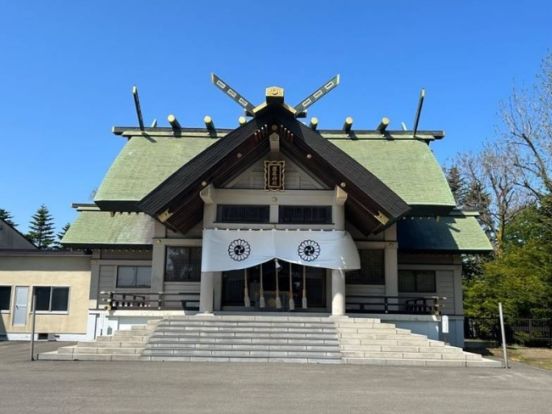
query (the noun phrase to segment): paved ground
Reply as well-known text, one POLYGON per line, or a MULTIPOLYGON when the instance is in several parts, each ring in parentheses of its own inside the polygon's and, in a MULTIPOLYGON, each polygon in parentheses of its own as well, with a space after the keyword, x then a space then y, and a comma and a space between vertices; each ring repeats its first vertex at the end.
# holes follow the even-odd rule
MULTIPOLYGON (((513 369, 386 368, 355 366, 330 366, 279 364, 111 362, 70 362, 28 361, 28 344, 0 342, 0 413, 186 413, 410 413, 490 413, 543 414, 552 412, 552 373, 516 364, 513 369)), ((60 343, 38 343, 39 351, 54 350, 60 343)))

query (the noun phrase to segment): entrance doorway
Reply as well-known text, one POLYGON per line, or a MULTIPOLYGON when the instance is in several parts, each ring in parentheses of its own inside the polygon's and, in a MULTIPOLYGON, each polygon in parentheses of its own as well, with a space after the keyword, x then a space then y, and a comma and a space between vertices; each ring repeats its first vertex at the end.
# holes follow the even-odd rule
POLYGON ((264 310, 271 311, 326 311, 326 269, 293 264, 282 260, 271 260, 262 264, 247 269, 222 272, 222 310, 242 310, 246 309, 260 311, 264 310))

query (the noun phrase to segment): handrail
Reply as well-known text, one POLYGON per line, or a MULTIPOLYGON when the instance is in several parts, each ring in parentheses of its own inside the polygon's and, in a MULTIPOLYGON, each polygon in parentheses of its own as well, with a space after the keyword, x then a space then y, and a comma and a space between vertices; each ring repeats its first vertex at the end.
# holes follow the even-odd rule
POLYGON ((105 310, 109 310, 126 309, 130 310, 135 309, 172 309, 195 310, 199 310, 199 292, 193 292, 124 292, 100 291, 100 304, 103 305, 105 310))
POLYGON ((444 306, 443 302, 447 297, 429 296, 386 296, 364 295, 346 295, 346 312, 351 313, 374 313, 415 314, 440 315, 444 306))

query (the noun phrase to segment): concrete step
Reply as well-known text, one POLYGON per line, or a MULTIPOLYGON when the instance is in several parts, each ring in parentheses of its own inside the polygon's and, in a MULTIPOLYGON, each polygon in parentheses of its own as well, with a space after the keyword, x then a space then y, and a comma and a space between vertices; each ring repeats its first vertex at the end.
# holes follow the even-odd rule
POLYGON ((119 348, 139 348, 144 346, 146 342, 115 341, 99 341, 95 342, 78 342, 76 346, 83 347, 87 347, 91 346, 96 347, 119 348))
POLYGON ((98 342, 143 342, 143 343, 147 342, 148 338, 148 336, 142 335, 135 335, 131 336, 129 335, 123 338, 114 336, 100 336, 96 338, 97 343, 98 342))
POLYGON ((210 356, 233 357, 245 357, 249 356, 262 357, 296 357, 313 358, 320 357, 341 358, 341 354, 338 349, 338 352, 310 351, 302 351, 272 350, 268 351, 262 350, 235 350, 199 349, 145 349, 143 355, 146 356, 164 355, 187 356, 210 356))
POLYGON ((80 347, 76 346, 74 347, 63 347, 58 349, 58 354, 122 354, 140 354, 144 348, 116 348, 94 347, 80 347))
POLYGON ((206 357, 194 356, 190 357, 165 355, 163 356, 143 356, 140 360, 172 362, 229 362, 252 363, 299 363, 322 364, 341 364, 342 362, 341 358, 312 358, 290 357, 256 357, 252 356, 248 357, 228 357, 210 356, 206 357))
POLYGON ((485 359, 477 361, 463 360, 431 360, 417 359, 373 358, 348 358, 344 358, 344 363, 349 364, 355 364, 387 366, 414 366, 437 367, 484 367, 491 368, 501 367, 501 363, 497 361, 485 359))
POLYGON ((353 324, 357 323, 364 324, 369 324, 382 323, 380 318, 372 318, 368 317, 366 318, 362 318, 346 316, 347 317, 341 317, 334 318, 335 323, 338 324, 353 324))
POLYGON ((146 350, 183 349, 194 350, 192 349, 203 350, 237 350, 260 351, 278 351, 299 352, 303 351, 324 352, 341 352, 340 348, 336 345, 303 345, 281 344, 214 344, 180 343, 170 343, 168 344, 150 344, 145 348, 146 350))
POLYGON ((149 337, 151 338, 166 337, 186 337, 205 338, 210 337, 215 338, 219 337, 238 338, 300 338, 328 339, 329 338, 338 340, 337 334, 330 332, 287 332, 283 331, 265 332, 244 332, 214 331, 203 331, 199 332, 189 331, 176 332, 172 331, 157 331, 149 337))
POLYGON ((82 353, 62 354, 55 352, 40 353, 38 357, 39 360, 54 360, 58 361, 62 360, 67 361, 137 361, 142 360, 142 356, 139 354, 84 354, 82 353))
POLYGON ((428 340, 420 339, 411 339, 407 338, 395 339, 369 339, 349 338, 347 339, 339 338, 340 343, 343 345, 368 345, 405 346, 409 346, 426 347, 431 346, 428 340))
POLYGON ((322 349, 341 349, 338 342, 325 343, 321 342, 313 344, 311 341, 303 341, 301 344, 294 341, 290 342, 279 342, 279 343, 271 341, 245 342, 233 342, 229 341, 213 342, 197 342, 167 341, 165 342, 150 342, 146 344, 146 348, 152 348, 187 347, 194 346, 200 348, 209 348, 228 347, 237 349, 241 348, 262 347, 295 347, 298 349, 305 349, 305 347, 314 347, 322 349))
POLYGON ((428 340, 425 336, 421 335, 411 334, 405 334, 389 333, 383 334, 373 333, 351 334, 347 334, 339 333, 337 336, 346 340, 350 339, 369 340, 428 340))
POLYGON ((113 336, 118 337, 125 338, 131 336, 139 336, 152 334, 153 330, 145 329, 130 329, 132 330, 116 331, 113 336))
MULTIPOLYGON (((347 336, 378 335, 419 335, 417 334, 413 334, 410 330, 395 328, 378 329, 368 328, 340 328, 338 331, 340 336, 347 336)), ((423 336, 422 334, 418 336, 423 336)))
POLYGON ((236 315, 187 315, 182 316, 171 316, 164 318, 162 322, 171 321, 219 321, 230 322, 234 321, 245 322, 251 321, 264 322, 304 322, 308 323, 321 322, 329 323, 334 321, 326 316, 306 316, 284 315, 236 315))
POLYGON ((150 338, 148 345, 167 343, 198 344, 214 344, 218 343, 225 344, 266 344, 283 345, 287 344, 292 345, 326 345, 339 346, 337 339, 316 339, 310 338, 306 339, 286 338, 235 338, 229 337, 215 338, 203 337, 199 338, 189 337, 184 338, 180 337, 170 338, 172 337, 161 337, 159 338, 150 338))
POLYGON ((336 326, 339 330, 344 329, 350 330, 361 329, 367 329, 386 330, 403 329, 401 328, 396 328, 396 326, 392 324, 386 323, 378 323, 370 324, 372 323, 365 324, 359 323, 349 324, 337 323, 336 326))
POLYGON ((177 334, 191 332, 223 332, 236 333, 240 332, 249 333, 282 333, 286 332, 293 333, 325 333, 336 334, 336 330, 332 327, 322 328, 307 328, 303 327, 299 328, 275 327, 244 327, 240 326, 232 327, 206 326, 192 326, 168 327, 160 326, 154 331, 156 334, 160 332, 175 333, 177 334))
POLYGON ((433 360, 435 359, 440 360, 444 359, 451 360, 457 360, 478 359, 476 358, 472 358, 471 355, 448 353, 433 352, 433 353, 425 352, 427 353, 413 352, 393 352, 373 351, 369 352, 365 351, 342 351, 343 356, 346 358, 378 358, 401 359, 422 359, 433 360))
MULTIPOLYGON (((376 351, 391 352, 419 352, 421 353, 430 352, 428 353, 435 352, 436 347, 422 346, 410 346, 388 345, 341 345, 341 349, 344 351, 363 351, 372 352, 376 351)), ((464 353, 460 348, 450 347, 446 347, 441 347, 437 350, 440 352, 447 353, 464 353)))
POLYGON ((268 321, 229 321, 219 320, 213 321, 195 320, 183 321, 165 320, 157 324, 156 328, 179 327, 190 327, 195 326, 199 327, 204 326, 226 328, 238 327, 247 328, 251 327, 266 328, 328 328, 335 329, 333 322, 296 322, 284 321, 280 322, 268 321))

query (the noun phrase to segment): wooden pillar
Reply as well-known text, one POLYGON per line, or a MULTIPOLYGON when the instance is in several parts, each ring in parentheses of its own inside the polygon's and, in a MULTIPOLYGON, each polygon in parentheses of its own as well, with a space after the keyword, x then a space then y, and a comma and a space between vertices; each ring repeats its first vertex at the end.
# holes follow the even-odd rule
POLYGON ((200 293, 200 307, 199 311, 202 313, 206 313, 208 314, 213 313, 214 307, 214 277, 213 272, 201 272, 200 293))
POLYGON ((341 316, 345 314, 345 273, 341 270, 332 269, 331 273, 332 285, 332 316, 341 316))
POLYGON ((396 242, 386 242, 384 253, 385 265, 385 296, 398 296, 398 267, 397 250, 397 246, 396 242))

